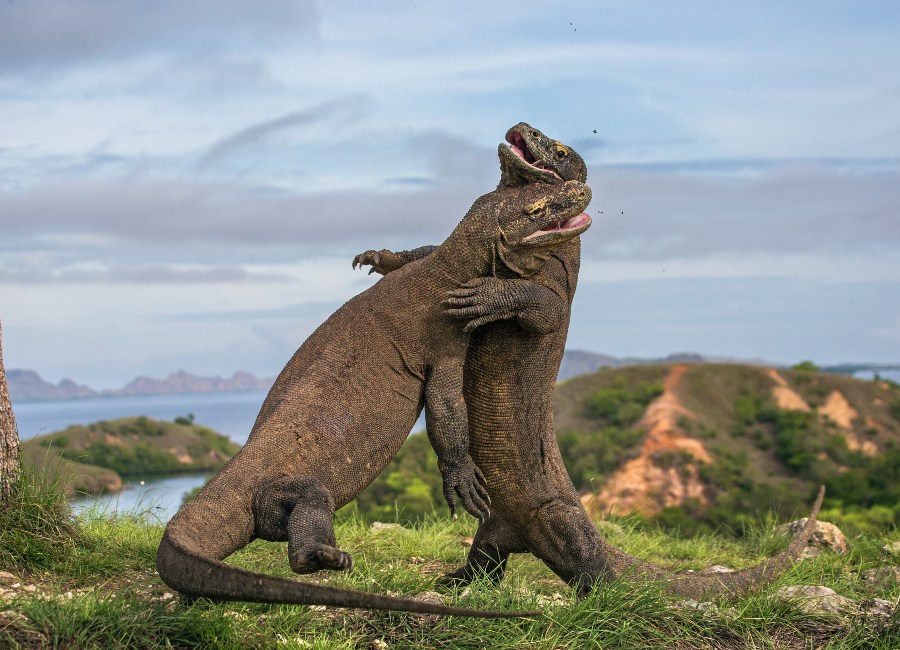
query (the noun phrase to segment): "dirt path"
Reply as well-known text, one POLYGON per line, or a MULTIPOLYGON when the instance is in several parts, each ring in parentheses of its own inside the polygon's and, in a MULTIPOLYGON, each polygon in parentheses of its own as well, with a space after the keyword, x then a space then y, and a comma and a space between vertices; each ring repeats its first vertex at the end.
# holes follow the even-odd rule
POLYGON ((693 414, 677 398, 677 388, 689 366, 681 364, 673 367, 664 381, 662 394, 650 404, 637 426, 647 431, 640 456, 627 462, 609 478, 597 495, 586 495, 581 501, 593 515, 604 516, 612 512, 619 514, 638 512, 650 516, 657 514, 665 507, 681 505, 686 499, 696 499, 706 504, 703 486, 698 477, 698 462, 711 463, 712 459, 700 441, 688 436, 678 423, 681 418, 692 418, 693 414), (682 458, 688 455, 694 458, 694 462, 683 463, 682 458))

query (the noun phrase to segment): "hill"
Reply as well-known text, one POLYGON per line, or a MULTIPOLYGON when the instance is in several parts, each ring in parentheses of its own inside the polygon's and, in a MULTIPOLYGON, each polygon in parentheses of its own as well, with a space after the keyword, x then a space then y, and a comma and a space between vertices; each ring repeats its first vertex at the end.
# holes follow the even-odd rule
POLYGON ((53 384, 44 380, 37 372, 31 370, 11 369, 7 371, 8 390, 12 401, 31 401, 69 399, 97 396, 97 392, 89 387, 77 384, 69 379, 64 379, 57 384, 53 384))
MULTIPOLYGON (((725 526, 735 530, 771 511, 783 517, 806 510, 820 482, 828 486, 828 507, 864 512, 887 526, 900 520, 900 387, 888 381, 866 381, 818 372, 809 364, 787 369, 729 363, 664 363, 605 369, 558 383, 554 398, 554 420, 563 458, 587 509, 596 516, 632 514, 689 532, 725 526)), ((359 499, 359 509, 408 520, 427 512, 444 512, 435 459, 424 436, 411 436, 393 462, 359 499)))
POLYGON ((755 517, 766 511, 802 511, 819 482, 828 486, 830 506, 852 508, 885 507, 894 522, 900 517, 900 387, 887 381, 858 381, 850 377, 820 373, 808 363, 789 370, 734 364, 667 364, 597 372, 562 383, 556 390, 554 415, 563 456, 577 488, 584 492, 583 504, 595 515, 635 513, 690 528, 697 521, 712 525, 742 525, 741 517, 755 517))
POLYGON ((95 494, 117 491, 122 488, 122 478, 143 477, 150 475, 211 471, 217 469, 238 450, 239 446, 211 429, 195 424, 189 418, 177 418, 175 422, 166 422, 140 416, 71 426, 64 430, 22 441, 21 450, 24 458, 42 468, 44 475, 57 476, 69 496, 79 493, 95 494))

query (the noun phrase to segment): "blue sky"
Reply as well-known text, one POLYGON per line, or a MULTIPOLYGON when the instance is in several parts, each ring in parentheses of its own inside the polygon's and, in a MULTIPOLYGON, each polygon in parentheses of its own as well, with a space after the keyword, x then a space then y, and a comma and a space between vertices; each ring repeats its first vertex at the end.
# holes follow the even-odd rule
POLYGON ((354 254, 367 248, 401 248, 442 241, 474 199, 498 182, 496 147, 509 127, 524 120, 580 151, 589 164, 594 226, 583 236, 584 256, 569 342, 574 347, 617 355, 660 356, 680 351, 787 362, 900 361, 900 4, 893 2, 442 3, 129 1, 15 0, 0 5, 0 304, 6 366, 35 369, 53 382, 67 376, 100 387, 116 387, 138 374, 162 375, 179 368, 202 374, 229 374, 239 368, 274 375, 308 334, 342 302, 375 280, 349 267, 354 254))

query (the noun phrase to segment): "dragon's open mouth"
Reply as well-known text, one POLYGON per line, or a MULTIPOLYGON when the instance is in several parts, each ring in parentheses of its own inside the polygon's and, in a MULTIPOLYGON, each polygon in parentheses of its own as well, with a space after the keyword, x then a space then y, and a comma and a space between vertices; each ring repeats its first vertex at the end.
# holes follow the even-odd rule
POLYGON ((558 173, 553 169, 534 155, 530 149, 524 137, 516 131, 511 131, 507 136, 507 140, 510 150, 526 163, 533 167, 550 172, 562 180, 558 173))
POLYGON ((542 229, 535 232, 525 237, 523 241, 529 240, 548 234, 572 230, 585 229, 591 224, 591 217, 585 212, 565 220, 556 221, 549 224, 542 229))

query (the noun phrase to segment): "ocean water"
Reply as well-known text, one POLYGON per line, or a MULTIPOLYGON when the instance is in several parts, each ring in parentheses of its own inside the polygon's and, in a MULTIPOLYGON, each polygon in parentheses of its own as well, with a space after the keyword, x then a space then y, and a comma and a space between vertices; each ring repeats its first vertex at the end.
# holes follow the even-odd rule
MULTIPOLYGON (((162 420, 170 420, 193 412, 196 423, 212 428, 240 444, 245 443, 267 391, 242 391, 236 392, 148 396, 111 397, 13 403, 20 439, 25 439, 63 429, 72 424, 88 424, 96 421, 141 415, 162 420)), ((202 486, 209 477, 205 474, 190 474, 165 477, 156 476, 126 482, 124 489, 116 494, 72 500, 73 510, 77 513, 90 511, 110 516, 125 514, 140 514, 150 519, 166 523, 177 511, 185 495, 196 487, 202 486)))
POLYGON ((72 424, 88 424, 96 421, 141 415, 160 420, 172 420, 176 417, 194 413, 196 423, 209 427, 227 436, 239 444, 244 444, 266 395, 266 390, 231 392, 170 395, 108 397, 50 401, 12 402, 20 438, 24 440, 43 434, 63 429, 72 424))
MULTIPOLYGON (((13 402, 19 435, 22 440, 63 429, 72 424, 89 424, 97 421, 141 415, 162 420, 169 420, 192 413, 196 423, 209 427, 227 436, 240 445, 245 443, 266 395, 266 391, 242 391, 236 392, 149 396, 109 397, 51 401, 13 402)), ((121 493, 73 500, 72 505, 75 512, 94 511, 112 516, 119 514, 140 514, 166 523, 177 511, 185 494, 202 485, 209 478, 205 473, 164 477, 154 476, 127 482, 121 493)), ((412 430, 417 431, 424 429, 424 415, 412 430)))
POLYGON ((78 514, 89 513, 112 517, 120 515, 139 515, 151 521, 166 522, 176 513, 182 503, 184 496, 197 487, 201 487, 210 476, 205 474, 191 474, 127 482, 121 492, 114 494, 81 498, 71 501, 73 511, 78 514))

